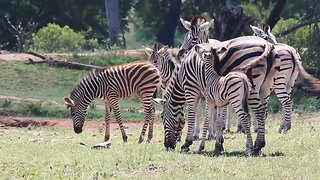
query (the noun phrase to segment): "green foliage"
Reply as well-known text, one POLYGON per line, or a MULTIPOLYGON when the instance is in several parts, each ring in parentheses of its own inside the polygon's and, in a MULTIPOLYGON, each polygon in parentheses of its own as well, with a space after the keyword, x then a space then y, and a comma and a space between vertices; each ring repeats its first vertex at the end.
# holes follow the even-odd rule
POLYGON ((76 62, 93 65, 102 66, 107 66, 118 65, 135 61, 140 60, 146 60, 147 58, 148 57, 144 54, 139 55, 135 56, 129 56, 121 55, 121 51, 120 54, 120 55, 116 52, 106 55, 88 56, 79 56, 77 55, 73 56, 71 60, 76 62))
POLYGON ((59 25, 50 23, 45 27, 41 28, 37 33, 32 35, 32 49, 33 49, 40 52, 64 52, 79 51, 84 44, 85 42, 85 38, 81 33, 77 33, 72 30, 69 26, 60 27, 59 25))
MULTIPOLYGON (((304 63, 308 64, 310 66, 314 66, 317 64, 316 59, 316 52, 315 50, 317 46, 316 41, 313 40, 315 35, 313 29, 309 26, 305 26, 285 36, 277 38, 278 42, 284 43, 289 45, 297 49, 300 54, 302 58, 304 63)), ((291 27, 299 22, 295 19, 281 19, 276 25, 273 30, 274 35, 275 34, 288 29, 288 27, 291 27)))

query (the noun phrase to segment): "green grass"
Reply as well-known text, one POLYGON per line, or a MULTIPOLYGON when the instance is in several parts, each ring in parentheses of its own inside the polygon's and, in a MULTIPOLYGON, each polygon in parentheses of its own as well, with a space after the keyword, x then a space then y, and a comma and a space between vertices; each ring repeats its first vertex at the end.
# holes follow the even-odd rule
MULTIPOLYGON (((128 143, 123 145, 119 130, 111 130, 111 149, 96 150, 89 148, 103 139, 103 129, 86 130, 80 134, 76 134, 70 129, 42 128, 34 128, 28 129, 16 128, 0 129, 3 134, 0 138, 0 179, 120 179, 202 179, 318 179, 320 175, 319 169, 320 165, 320 123, 310 121, 310 116, 296 117, 289 134, 277 134, 279 121, 268 121, 266 138, 267 144, 263 151, 264 156, 247 158, 240 155, 244 152, 245 138, 243 134, 225 134, 225 152, 218 156, 212 153, 214 141, 207 142, 206 152, 201 154, 194 153, 198 148, 199 142, 195 142, 191 147, 192 153, 180 153, 179 149, 182 143, 178 143, 177 150, 168 152, 163 148, 163 128, 155 128, 155 134, 151 143, 137 144, 140 129, 130 128, 126 131, 134 134, 129 137, 128 143), (80 142, 85 143, 86 147, 80 146, 80 142)), ((278 119, 281 117, 271 115, 270 119, 278 119)), ((312 115, 314 120, 320 113, 312 115)))
POLYGON ((77 82, 81 78, 87 73, 87 71, 83 71, 49 67, 49 66, 45 64, 39 65, 27 65, 22 62, 5 62, 1 63, 0 78, 0 94, 5 95, 34 98, 48 100, 62 101, 63 96, 68 96, 73 87, 77 82))

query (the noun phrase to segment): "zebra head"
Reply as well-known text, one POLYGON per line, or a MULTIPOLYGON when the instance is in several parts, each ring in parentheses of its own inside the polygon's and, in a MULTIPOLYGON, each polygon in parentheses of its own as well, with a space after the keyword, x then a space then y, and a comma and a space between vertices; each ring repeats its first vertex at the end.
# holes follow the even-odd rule
POLYGON ((184 20, 181 17, 180 20, 185 29, 189 30, 188 31, 185 35, 183 43, 181 46, 179 51, 177 57, 180 61, 185 55, 194 45, 202 43, 208 42, 208 31, 209 29, 212 25, 214 21, 213 19, 210 21, 206 21, 203 17, 199 16, 196 16, 192 18, 191 22, 184 20))
POLYGON ((250 25, 250 26, 254 33, 253 36, 255 36, 260 37, 273 44, 277 43, 276 38, 271 32, 271 30, 270 26, 266 24, 263 24, 259 27, 250 25))
POLYGON ((170 108, 169 104, 167 103, 165 99, 157 98, 152 99, 157 103, 162 105, 163 106, 163 110, 161 113, 161 119, 162 119, 165 132, 165 134, 164 145, 167 150, 171 149, 175 149, 177 141, 179 134, 178 130, 182 131, 181 124, 182 121, 184 124, 184 116, 182 110, 178 115, 174 115, 170 108))
POLYGON ((82 128, 85 120, 86 114, 86 110, 81 110, 81 109, 78 104, 71 98, 66 98, 68 97, 64 98, 65 103, 67 106, 67 108, 70 108, 71 114, 73 120, 73 124, 74 132, 76 133, 80 133, 82 132, 82 128))
POLYGON ((146 49, 146 53, 149 57, 149 61, 158 68, 161 68, 165 62, 162 62, 164 61, 160 59, 164 58, 168 53, 168 47, 167 45, 165 46, 161 43, 156 42, 153 49, 147 48, 146 49))

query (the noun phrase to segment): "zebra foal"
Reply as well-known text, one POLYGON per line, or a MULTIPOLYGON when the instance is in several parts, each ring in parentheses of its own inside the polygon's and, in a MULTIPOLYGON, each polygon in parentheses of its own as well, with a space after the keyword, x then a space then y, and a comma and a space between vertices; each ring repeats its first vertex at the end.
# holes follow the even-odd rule
MULTIPOLYGON (((248 98, 249 98, 251 89, 252 89, 250 81, 246 74, 248 69, 253 67, 259 63, 263 60, 265 60, 273 48, 272 45, 263 45, 265 50, 259 57, 244 66, 238 68, 228 73, 224 76, 219 75, 215 70, 216 66, 220 61, 218 54, 222 46, 214 47, 210 44, 203 43, 195 46, 194 48, 204 62, 205 66, 206 85, 205 94, 207 102, 210 106, 222 107, 231 104, 235 111, 244 128, 247 137, 246 148, 246 155, 258 154, 260 150, 254 149, 253 142, 250 129, 250 118, 248 104, 248 98)), ((215 136, 216 138, 215 151, 220 152, 224 150, 223 147, 222 126, 223 122, 222 120, 225 113, 222 108, 217 108, 217 117, 214 123, 215 130, 216 132, 215 136)), ((208 118, 208 110, 207 112, 203 135, 199 149, 199 153, 204 149, 207 130, 208 128, 208 121, 211 121, 208 118)))
POLYGON ((152 139, 153 133, 154 108, 152 102, 153 94, 159 85, 160 83, 160 73, 156 67, 147 61, 139 61, 121 65, 101 68, 99 69, 95 69, 77 83, 71 92, 69 97, 64 98, 66 106, 70 108, 73 121, 73 128, 76 133, 81 133, 86 117, 88 107, 95 98, 101 98, 105 100, 105 132, 104 141, 107 142, 110 138, 110 133, 111 111, 114 112, 116 120, 119 125, 121 131, 123 142, 127 142, 127 138, 120 113, 119 98, 126 98, 134 96, 138 96, 144 108, 144 124, 139 139, 139 143, 143 142, 145 133, 148 125, 149 125, 148 138, 148 142, 152 139))

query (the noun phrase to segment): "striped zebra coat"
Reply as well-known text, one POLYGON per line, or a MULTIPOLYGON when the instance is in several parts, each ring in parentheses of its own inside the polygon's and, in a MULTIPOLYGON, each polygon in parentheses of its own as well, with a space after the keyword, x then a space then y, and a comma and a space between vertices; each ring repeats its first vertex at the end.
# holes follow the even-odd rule
MULTIPOLYGON (((162 93, 163 93, 168 85, 170 80, 172 77, 173 73, 178 65, 180 64, 180 62, 175 60, 175 59, 168 51, 168 46, 164 46, 163 44, 156 42, 153 48, 154 49, 146 48, 146 53, 149 57, 149 62, 150 62, 157 67, 160 72, 161 76, 161 85, 162 93)), ((176 135, 177 141, 181 141, 182 130, 183 130, 185 124, 185 120, 183 111, 181 110, 178 115, 178 118, 180 123, 176 127, 176 135)), ((161 99, 154 98, 155 103, 161 103, 161 99)))
MULTIPOLYGON (((195 51, 189 51, 186 57, 181 61, 181 67, 176 78, 174 88, 169 88, 166 90, 166 94, 172 94, 164 98, 167 103, 164 107, 164 114, 177 114, 177 107, 178 105, 182 106, 184 102, 181 98, 183 96, 186 100, 188 109, 188 130, 185 143, 182 147, 182 151, 188 151, 193 141, 192 137, 195 118, 195 110, 201 96, 205 91, 206 87, 205 70, 203 62, 199 57, 195 51)), ((225 52, 221 54, 219 70, 217 70, 221 75, 225 75, 230 72, 235 68, 238 68, 250 62, 250 60, 255 59, 265 52, 264 46, 270 44, 260 38, 254 37, 251 39, 245 37, 241 37, 230 41, 221 42, 222 46, 228 44, 228 47, 225 48, 225 52)), ((250 94, 252 106, 253 106, 257 117, 260 117, 260 127, 256 142, 256 146, 261 149, 264 145, 264 115, 265 108, 256 99, 260 99, 259 88, 256 88, 257 92, 250 94)), ((266 71, 267 61, 263 61, 257 65, 254 69, 250 70, 249 74, 250 74, 255 86, 260 87, 260 83, 264 81, 264 76, 255 76, 255 72, 266 71)), ((174 133, 166 133, 166 141, 169 148, 175 147, 175 138, 171 135, 174 133)), ((164 115, 163 118, 164 123, 174 124, 176 117, 171 117, 164 115)), ((166 132, 173 131, 173 129, 165 129, 166 132)))
POLYGON ((87 112, 88 107, 95 98, 101 98, 105 100, 105 133, 104 142, 108 141, 110 138, 110 133, 111 111, 114 111, 115 117, 120 128, 123 141, 126 143, 127 139, 120 112, 119 99, 126 98, 134 96, 138 96, 143 105, 145 117, 144 118, 144 123, 139 140, 140 144, 143 140, 147 127, 149 124, 148 141, 152 140, 153 132, 154 108, 152 102, 153 94, 160 84, 160 73, 156 67, 147 61, 140 61, 116 66, 106 67, 99 69, 95 69, 92 71, 85 77, 79 81, 71 92, 70 97, 64 99, 68 107, 70 107, 74 130, 77 133, 81 133, 87 112))
MULTIPOLYGON (((199 55, 202 60, 204 61, 205 67, 206 84, 207 84, 205 92, 206 99, 210 106, 223 107, 230 103, 234 109, 237 114, 238 118, 241 122, 244 127, 245 133, 247 137, 246 148, 247 146, 246 154, 249 156, 260 152, 253 148, 253 143, 250 128, 250 117, 248 107, 248 98, 249 98, 251 89, 252 89, 250 81, 246 74, 248 70, 267 58, 272 49, 272 45, 264 45, 265 50, 261 56, 247 64, 238 69, 230 72, 224 76, 220 76, 215 70, 215 66, 219 66, 220 60, 218 54, 221 50, 221 46, 215 47, 210 44, 203 43, 195 46, 194 49, 199 55)), ((217 113, 217 118, 215 123, 216 137, 216 143, 215 150, 219 152, 223 151, 223 145, 222 126, 223 122, 221 117, 224 113, 220 107, 217 113)), ((204 150, 207 127, 207 123, 204 128, 204 131, 199 150, 200 151, 204 150)))
POLYGON ((292 115, 292 105, 291 92, 299 73, 303 78, 307 80, 310 85, 315 89, 320 90, 320 80, 313 77, 305 71, 302 65, 301 58, 298 52, 292 47, 288 45, 277 42, 275 36, 271 32, 269 25, 263 25, 260 27, 252 26, 250 25, 254 33, 254 35, 262 38, 273 44, 274 44, 274 50, 278 55, 280 60, 280 64, 273 67, 270 74, 266 78, 267 81, 273 82, 269 88, 265 88, 270 90, 268 94, 274 91, 282 105, 282 119, 281 124, 279 128, 279 133, 288 131, 291 127, 292 115))

